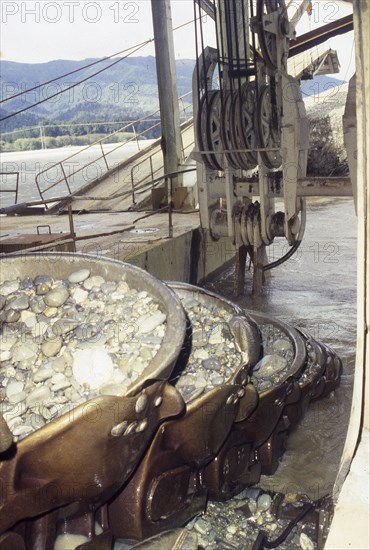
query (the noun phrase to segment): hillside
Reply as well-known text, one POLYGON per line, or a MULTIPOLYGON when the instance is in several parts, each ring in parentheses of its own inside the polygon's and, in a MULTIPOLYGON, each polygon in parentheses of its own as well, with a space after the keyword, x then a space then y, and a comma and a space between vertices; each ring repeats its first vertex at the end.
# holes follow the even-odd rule
MULTIPOLYGON (((79 122, 123 120, 154 111, 158 108, 158 98, 155 60, 153 56, 124 58, 110 68, 75 87, 17 116, 3 122, 3 132, 10 131, 16 128, 35 125, 44 122, 79 122)), ((59 60, 38 64, 18 63, 0 60, 1 84, 0 100, 2 100, 15 94, 97 61, 97 59, 86 59, 81 61, 59 60)), ((102 62, 14 99, 4 103, 0 111, 1 118, 26 107, 69 87, 108 66, 120 58, 113 58, 102 62)), ((180 96, 191 90, 192 75, 195 61, 187 59, 177 61, 178 92, 180 96)))

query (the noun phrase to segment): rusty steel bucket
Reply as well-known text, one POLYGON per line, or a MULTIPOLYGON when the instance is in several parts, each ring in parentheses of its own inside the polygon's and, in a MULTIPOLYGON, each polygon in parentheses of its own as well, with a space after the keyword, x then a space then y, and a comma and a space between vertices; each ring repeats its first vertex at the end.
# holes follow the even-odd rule
MULTIPOLYGON (((26 541, 26 548, 31 550, 49 548, 58 533, 58 525, 68 534, 67 524, 83 526, 91 541, 110 538, 108 531, 96 538, 93 531, 95 510, 104 505, 109 498, 123 486, 136 467, 162 421, 181 414, 185 406, 177 391, 167 382, 183 345, 186 324, 184 311, 177 297, 163 284, 139 268, 108 259, 76 254, 53 253, 49 254, 33 254, 9 257, 1 260, 0 281, 46 274, 56 279, 63 279, 76 269, 89 268, 92 274, 104 276, 110 281, 119 281, 124 274, 127 283, 133 288, 147 291, 166 315, 167 326, 161 347, 147 367, 122 397, 100 396, 86 402, 35 431, 0 455, 0 482, 2 494, 0 511, 0 548, 10 548, 14 538, 15 548, 22 548, 20 540, 26 541)), ((107 529, 107 524, 101 512, 101 522, 107 529)))
POLYGON ((258 482, 262 470, 269 471, 277 467, 278 461, 285 449, 285 444, 290 424, 288 420, 283 414, 284 409, 291 393, 304 368, 306 360, 306 352, 303 339, 297 331, 286 324, 254 311, 242 310, 236 304, 221 297, 214 293, 190 285, 179 283, 172 283, 168 285, 181 297, 187 294, 193 295, 202 300, 219 300, 223 307, 229 307, 236 314, 253 320, 257 325, 268 324, 275 326, 287 336, 294 346, 294 358, 285 375, 279 383, 266 390, 258 392, 247 375, 250 365, 245 369, 240 369, 238 376, 242 373, 242 379, 238 379, 248 391, 249 402, 254 402, 254 406, 246 409, 249 413, 236 417, 229 433, 222 447, 215 458, 204 469, 203 477, 211 498, 218 499, 228 498, 246 486, 258 482))
MULTIPOLYGON (((122 538, 132 538, 141 540, 167 529, 184 524, 194 516, 205 509, 208 488, 203 479, 204 470, 209 462, 218 454, 236 421, 241 421, 248 418, 257 405, 258 396, 254 387, 248 383, 247 365, 242 362, 225 383, 214 388, 199 397, 195 397, 187 403, 185 414, 181 418, 166 421, 161 425, 136 472, 117 497, 113 499, 108 508, 110 527, 115 537, 122 538)), ((191 293, 201 302, 211 302, 215 305, 224 309, 233 317, 240 317, 242 312, 236 305, 216 295, 210 295, 195 287, 178 282, 170 285, 178 295, 191 293)), ((187 341, 174 371, 179 372, 186 361, 191 342, 187 341)), ((239 322, 248 322, 247 316, 239 322)), ((253 321, 249 321, 258 330, 253 321)))

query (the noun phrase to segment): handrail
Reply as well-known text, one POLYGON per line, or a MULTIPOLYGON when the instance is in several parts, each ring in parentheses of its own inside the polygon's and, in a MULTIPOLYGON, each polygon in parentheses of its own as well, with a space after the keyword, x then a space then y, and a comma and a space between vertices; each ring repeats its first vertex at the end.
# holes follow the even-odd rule
MULTIPOLYGON (((141 180, 135 182, 134 177, 135 171, 137 171, 138 167, 145 163, 149 161, 150 165, 150 172, 151 180, 147 182, 149 186, 152 184, 154 188, 154 183, 158 180, 154 180, 154 175, 158 172, 164 168, 163 162, 158 168, 154 170, 153 163, 153 157, 156 153, 152 153, 149 157, 142 159, 132 166, 131 171, 131 192, 133 205, 136 205, 136 200, 135 191, 138 191, 137 187, 148 179, 149 175, 145 175, 141 180)), ((185 150, 194 145, 194 140, 185 147, 183 145, 183 139, 182 142, 182 146, 183 158, 185 158, 185 150)), ((184 125, 190 121, 193 119, 188 119, 184 125)), ((187 125, 183 130, 185 130, 189 127, 187 125)), ((183 137, 181 133, 181 138, 183 137)))
MULTIPOLYGON (((159 109, 152 113, 129 123, 112 133, 81 149, 75 153, 39 172, 34 179, 40 196, 43 201, 44 195, 51 189, 64 182, 67 188, 68 194, 72 194, 68 180, 87 167, 102 159, 104 160, 107 172, 109 169, 107 156, 115 151, 129 143, 135 141, 140 152, 139 137, 144 135, 148 132, 160 126, 160 121, 141 132, 137 133, 135 127, 139 123, 144 122, 149 119, 160 113, 159 109), (100 147, 102 154, 93 160, 85 164, 67 175, 62 164, 97 145, 101 146, 100 147), (103 148, 103 143, 117 134, 129 128, 130 126, 133 130, 134 135, 133 137, 118 145, 109 152, 105 152, 103 148), (58 181, 41 190, 40 181, 41 176, 56 168, 61 168, 62 176, 58 181)), ((188 111, 192 106, 192 104, 185 105, 184 98, 188 97, 193 92, 187 92, 178 99, 182 104, 181 113, 188 121, 188 111)))
POLYGON ((19 183, 19 177, 20 173, 18 172, 0 172, 0 176, 5 175, 16 175, 16 181, 15 188, 9 189, 4 189, 0 187, 0 193, 15 193, 15 200, 14 204, 17 204, 18 199, 19 183))
POLYGON ((150 182, 153 188, 164 179, 165 186, 167 183, 167 206, 154 211, 148 215, 150 216, 153 215, 168 208, 168 213, 169 217, 168 222, 168 238, 173 238, 173 223, 172 219, 173 207, 172 201, 173 197, 173 178, 177 177, 184 173, 194 172, 198 169, 194 168, 189 168, 187 169, 179 170, 175 172, 164 174, 161 176, 150 182))

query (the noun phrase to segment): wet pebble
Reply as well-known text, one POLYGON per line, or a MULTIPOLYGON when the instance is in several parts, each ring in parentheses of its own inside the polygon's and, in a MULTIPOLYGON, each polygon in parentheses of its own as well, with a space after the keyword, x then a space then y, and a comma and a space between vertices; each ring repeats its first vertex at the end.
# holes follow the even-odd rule
POLYGON ((43 312, 46 308, 47 307, 44 301, 42 296, 35 296, 30 299, 30 307, 32 312, 36 314, 39 314, 43 312))
POLYGON ((266 511, 269 510, 270 507, 272 502, 271 496, 267 494, 263 494, 259 496, 257 502, 257 509, 260 510, 266 511))
POLYGON ((32 408, 35 404, 42 404, 47 401, 51 398, 51 391, 48 386, 39 386, 34 389, 27 397, 26 402, 28 407, 32 408))
POLYGON ((68 278, 69 282, 76 284, 76 283, 80 283, 86 280, 90 275, 90 270, 88 269, 81 269, 79 270, 74 272, 70 274, 68 278))
POLYGON ((36 285, 36 294, 39 296, 43 296, 47 294, 50 290, 52 286, 52 282, 50 281, 44 281, 46 282, 42 282, 36 285))
POLYGON ((19 381, 15 381, 8 383, 8 384, 6 388, 6 395, 8 398, 17 393, 22 392, 24 385, 24 383, 19 381))
POLYGON ((18 289, 20 285, 19 281, 17 280, 13 280, 15 281, 6 281, 0 285, 0 295, 4 296, 8 296, 11 294, 15 293, 18 289))
POLYGON ((45 357, 52 357, 57 355, 62 347, 63 341, 61 337, 57 337, 52 340, 48 340, 42 343, 41 348, 41 350, 45 357))
POLYGON ((55 308, 60 306, 66 302, 69 297, 69 293, 67 287, 60 285, 55 288, 51 290, 45 295, 44 300, 47 306, 55 308))
POLYGON ((255 366, 253 374, 257 377, 268 377, 274 374, 283 370, 287 367, 287 361, 282 357, 278 355, 265 355, 259 363, 255 366))
POLYGON ((292 343, 287 339, 279 338, 279 339, 275 341, 273 345, 273 349, 277 352, 285 352, 291 349, 292 345, 292 343))
POLYGON ((46 283, 51 286, 53 284, 53 280, 51 276, 45 274, 42 274, 38 275, 34 278, 33 283, 36 287, 41 284, 46 283))
POLYGON ((305 533, 301 533, 300 535, 299 542, 301 550, 314 550, 314 544, 311 540, 305 533))
POLYGON ((37 370, 33 376, 33 381, 36 383, 43 382, 48 379, 52 377, 54 373, 54 370, 50 367, 45 367, 38 370, 37 370))
POLYGON ((19 320, 21 315, 19 311, 11 309, 8 309, 2 313, 3 317, 3 320, 7 323, 15 323, 19 320))
POLYGON ((31 342, 19 342, 13 346, 11 350, 12 356, 13 361, 18 362, 26 360, 31 359, 37 355, 38 351, 38 344, 31 342))
POLYGON ((144 315, 144 318, 138 318, 138 332, 141 334, 146 334, 151 332, 159 326, 163 324, 166 318, 165 314, 161 312, 158 312, 148 317, 144 315))
POLYGON ((19 310, 26 310, 29 306, 29 297, 26 295, 22 295, 18 297, 17 297, 13 300, 7 304, 6 309, 19 310))

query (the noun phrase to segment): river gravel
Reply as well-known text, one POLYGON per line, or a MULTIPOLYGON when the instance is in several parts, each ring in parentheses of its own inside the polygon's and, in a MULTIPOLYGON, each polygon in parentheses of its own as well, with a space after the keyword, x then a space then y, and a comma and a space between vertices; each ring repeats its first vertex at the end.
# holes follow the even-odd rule
POLYGON ((105 281, 103 277, 94 275, 86 268, 71 273, 65 280, 53 280, 49 275, 40 275, 33 279, 5 281, 0 286, 0 319, 2 326, 0 345, 0 409, 16 441, 20 440, 49 421, 69 411, 80 404, 99 395, 123 395, 149 364, 159 349, 166 330, 166 316, 148 293, 131 288, 123 279, 119 282, 105 281))

